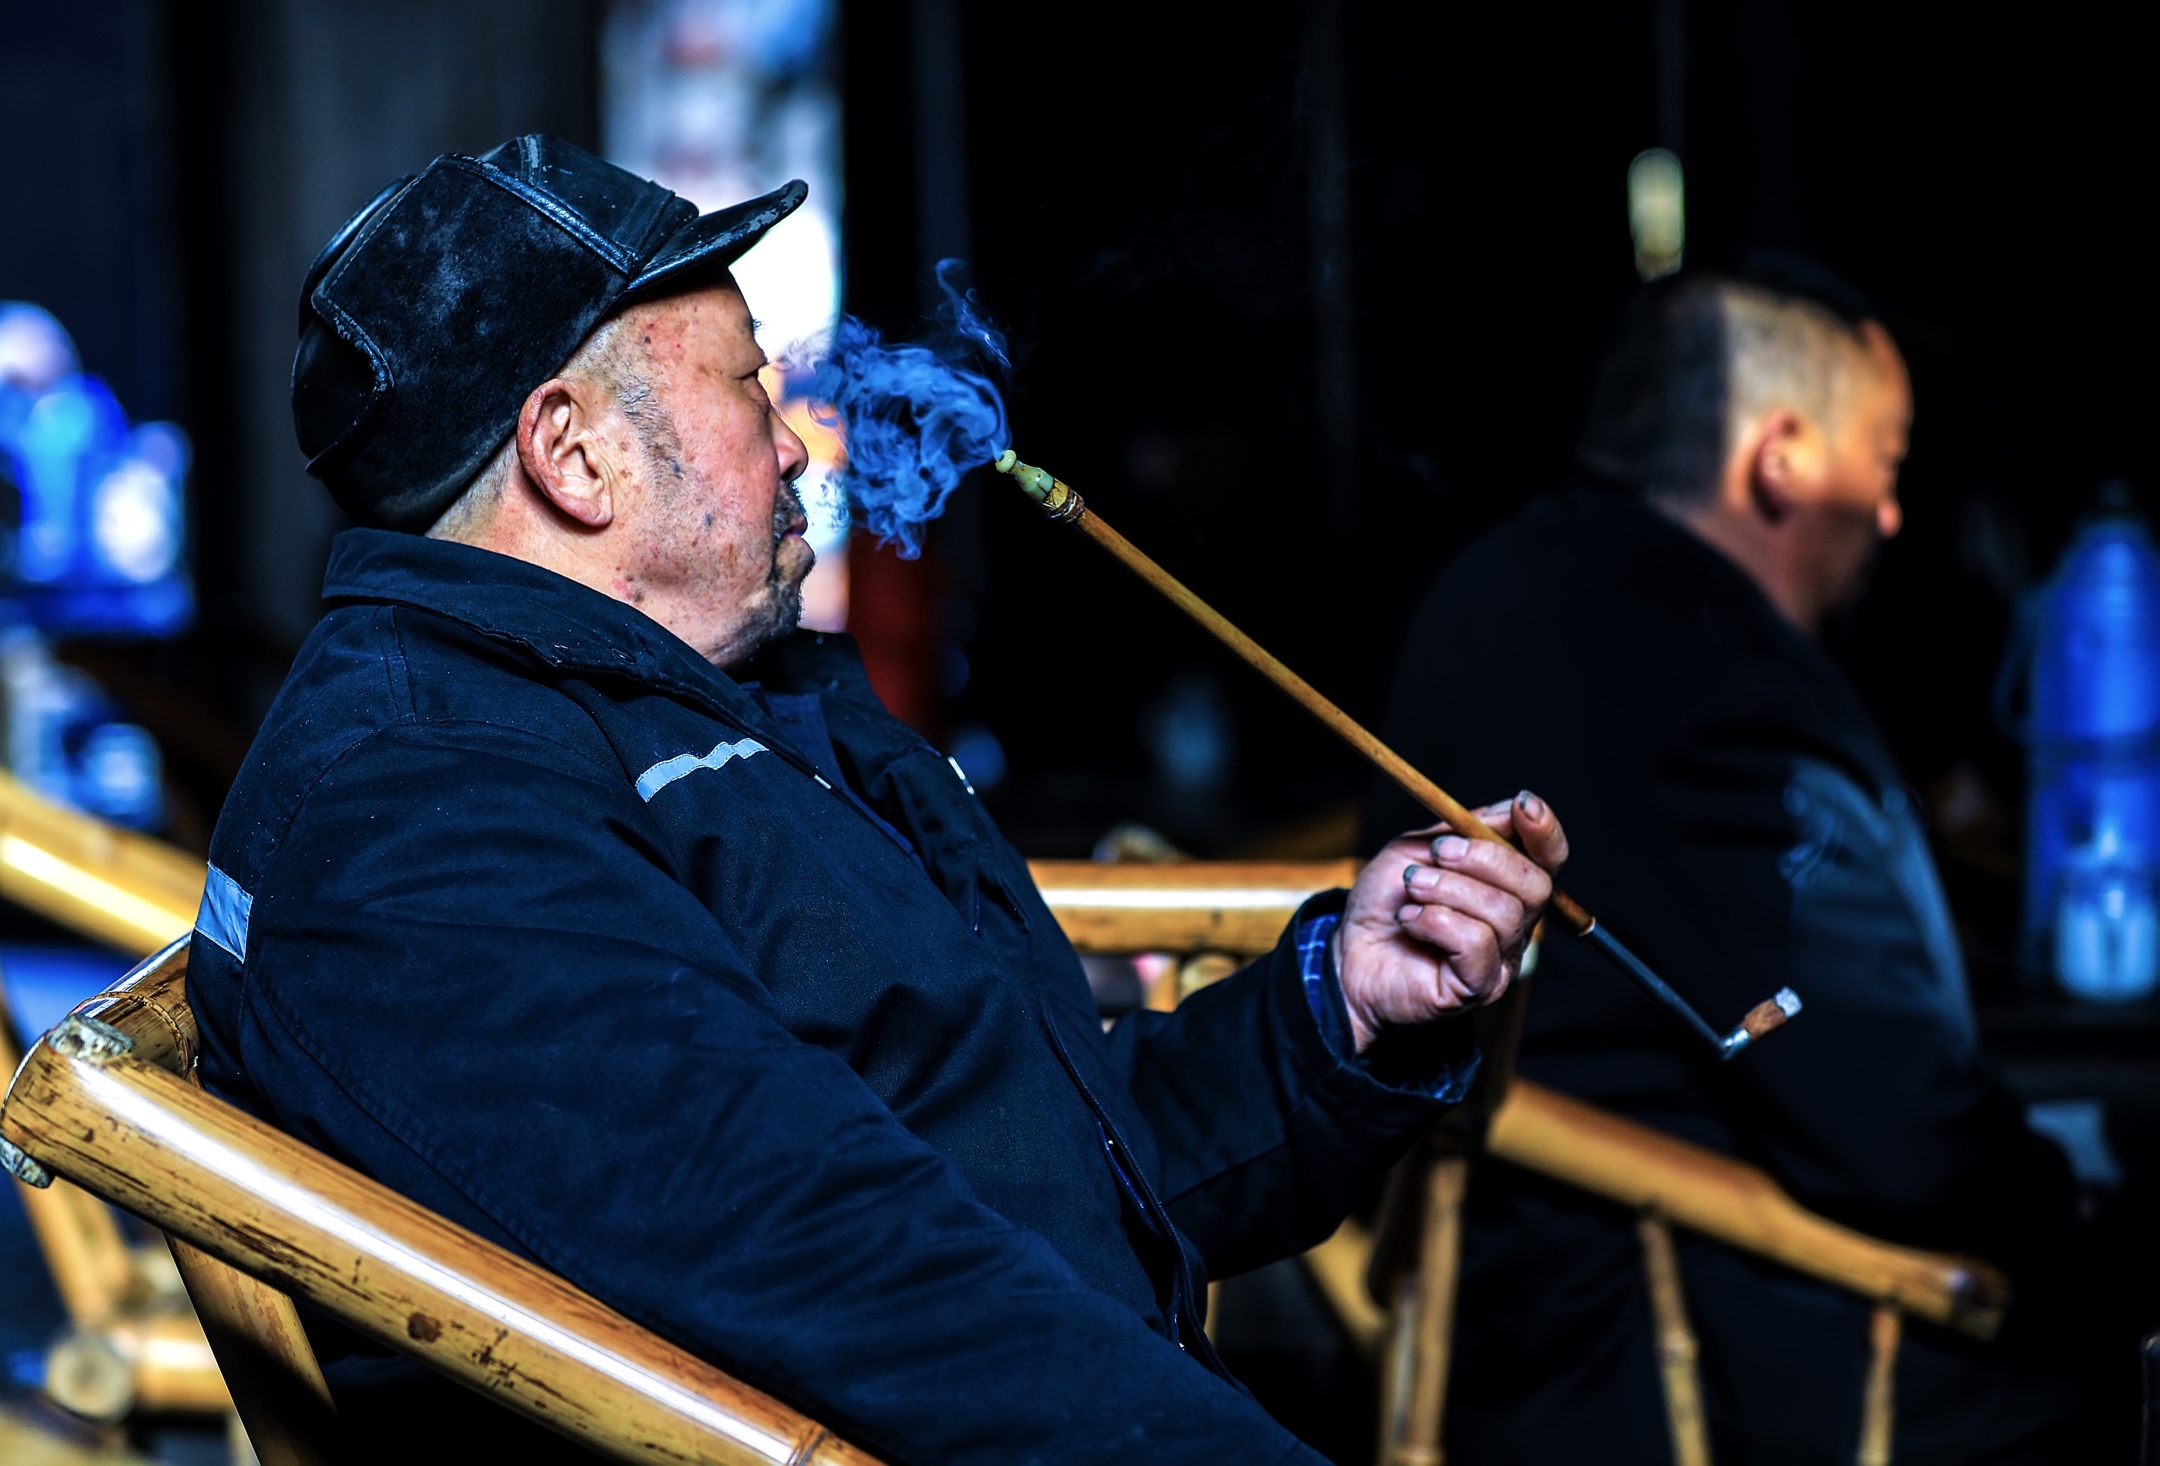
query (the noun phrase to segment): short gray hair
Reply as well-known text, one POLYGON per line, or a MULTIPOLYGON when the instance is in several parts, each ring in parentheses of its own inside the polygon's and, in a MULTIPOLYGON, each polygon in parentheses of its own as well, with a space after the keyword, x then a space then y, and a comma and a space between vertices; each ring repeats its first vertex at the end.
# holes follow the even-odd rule
MULTIPOLYGON (((612 395, 650 452, 674 443, 673 431, 657 401, 642 333, 627 324, 625 314, 608 318, 588 336, 554 375, 590 381, 612 395)), ((515 428, 426 532, 429 538, 470 541, 485 531, 498 505, 517 457, 515 428)))
POLYGON ((1629 306, 1598 368, 1578 449, 1579 462, 1601 476, 1637 486, 1661 498, 1688 500, 1712 495, 1739 433, 1764 412, 1786 406, 1827 427, 1840 421, 1855 372, 1866 370, 1867 339, 1862 323, 1815 299, 1728 277, 1700 274, 1649 287, 1629 306))

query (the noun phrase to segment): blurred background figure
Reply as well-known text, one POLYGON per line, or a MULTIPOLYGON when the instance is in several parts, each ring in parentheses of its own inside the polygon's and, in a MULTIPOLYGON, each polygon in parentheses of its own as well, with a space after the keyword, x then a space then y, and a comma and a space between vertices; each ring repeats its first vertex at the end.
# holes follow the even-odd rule
MULTIPOLYGON (((2004 1336, 1988 1348, 1917 1333, 1900 1357, 1897 1460, 1907 1462, 2104 1460, 2129 1450, 2135 1320, 2109 1312, 2110 1288, 2079 1221, 2073 1173, 1981 1051, 1962 958, 1915 800, 1851 684, 1815 646, 1824 620, 1858 598, 1879 549, 1903 524, 1896 488, 1912 425, 1912 387, 1900 352, 1870 306, 1822 270, 1787 257, 1734 276, 1683 274, 1644 288, 1626 307, 1594 380, 1579 449, 1584 481, 1469 547, 1433 589, 1414 623, 1383 736, 1420 767, 1444 769, 1476 798, 1535 782, 1558 806, 1582 811, 1570 882, 1595 909, 1617 911, 1649 960, 1721 1022, 1779 984, 1803 994, 1807 1018, 1744 1062, 1724 1065, 1570 942, 1552 943, 1529 1007, 1520 1063, 1526 1076, 1765 1168, 1804 1204, 1875 1236, 1986 1257, 2010 1271, 2018 1294, 2004 1336), (1495 605, 1489 656, 1444 633, 1464 605, 1495 605), (1463 706, 1463 687, 1507 689, 1484 707, 1463 706)), ((1472 1193, 1452 1450, 1460 1462, 1670 1460, 1632 1217, 1492 1161, 1472 1193)), ((1857 1449, 1867 1307, 1848 1295, 1766 1270, 1713 1242, 1693 1238, 1680 1252, 1717 1456, 1754 1462, 1841 1460, 1857 1449)), ((1368 807, 1367 844, 1420 816, 1392 786, 1368 807)))

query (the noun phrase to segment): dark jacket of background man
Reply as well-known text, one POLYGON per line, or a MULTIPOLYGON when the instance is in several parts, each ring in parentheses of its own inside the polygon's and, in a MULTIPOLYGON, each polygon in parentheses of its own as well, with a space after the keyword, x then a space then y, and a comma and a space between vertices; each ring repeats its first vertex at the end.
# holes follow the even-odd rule
MULTIPOLYGON (((1912 796, 1848 681, 1742 569, 1632 488, 1598 484, 1545 500, 1462 554, 1435 586, 1411 630, 1384 737, 1417 765, 1470 799, 1531 785, 1568 811, 1573 849, 1567 884, 1716 1023, 1728 1023, 1783 984, 1803 995, 1806 1013, 1738 1061, 1724 1065, 1577 942, 1549 940, 1529 1005, 1520 1069, 1527 1077, 1767 1169, 1805 1205, 1886 1239, 1982 1254, 2014 1270, 2022 1293, 2003 1342, 1990 1350, 1910 1325, 1897 1378, 1898 1462, 2099 1459, 2040 1443, 2096 1386, 2098 1333, 2060 1279, 2074 1196, 2064 1157, 2025 1126, 2020 1106, 1979 1048, 1958 950, 1912 796), (1492 608, 1475 645, 1448 634, 1466 605, 1492 608)), ((1664 1463, 1671 1460, 1633 1218, 1614 1207, 1488 1159, 1473 1178, 1448 1419, 1451 1462, 1664 1463)), ((1680 1255, 1719 1463, 1850 1461, 1859 1435, 1869 1304, 1703 1239, 1683 1236, 1680 1255)), ((1675 344, 1639 333, 1614 355, 1654 385, 1675 344)), ((1397 827, 1415 812, 1390 790, 1369 802, 1367 834, 1397 827)), ((1689 404, 1653 389, 1632 410, 1670 424, 1689 404)))

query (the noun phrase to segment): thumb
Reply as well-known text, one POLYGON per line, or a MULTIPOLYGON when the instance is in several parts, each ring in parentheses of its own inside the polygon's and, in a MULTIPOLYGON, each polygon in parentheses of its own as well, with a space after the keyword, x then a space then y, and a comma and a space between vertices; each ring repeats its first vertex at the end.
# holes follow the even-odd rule
POLYGON ((1557 872, 1568 858, 1569 848, 1567 838, 1557 816, 1548 805, 1530 790, 1525 789, 1516 796, 1512 806, 1512 824, 1525 854, 1548 872, 1557 872))

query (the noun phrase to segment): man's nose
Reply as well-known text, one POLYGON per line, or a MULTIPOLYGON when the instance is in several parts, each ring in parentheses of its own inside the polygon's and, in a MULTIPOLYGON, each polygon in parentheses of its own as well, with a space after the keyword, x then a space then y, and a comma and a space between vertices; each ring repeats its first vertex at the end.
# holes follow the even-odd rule
POLYGON ((775 428, 775 444, 781 476, 784 482, 793 482, 806 470, 809 460, 807 448, 802 439, 786 422, 775 406, 773 413, 775 428))
POLYGON ((1885 498, 1878 507, 1877 517, 1879 533, 1883 539, 1893 538, 1898 534, 1902 526, 1902 506, 1894 494, 1885 498))

